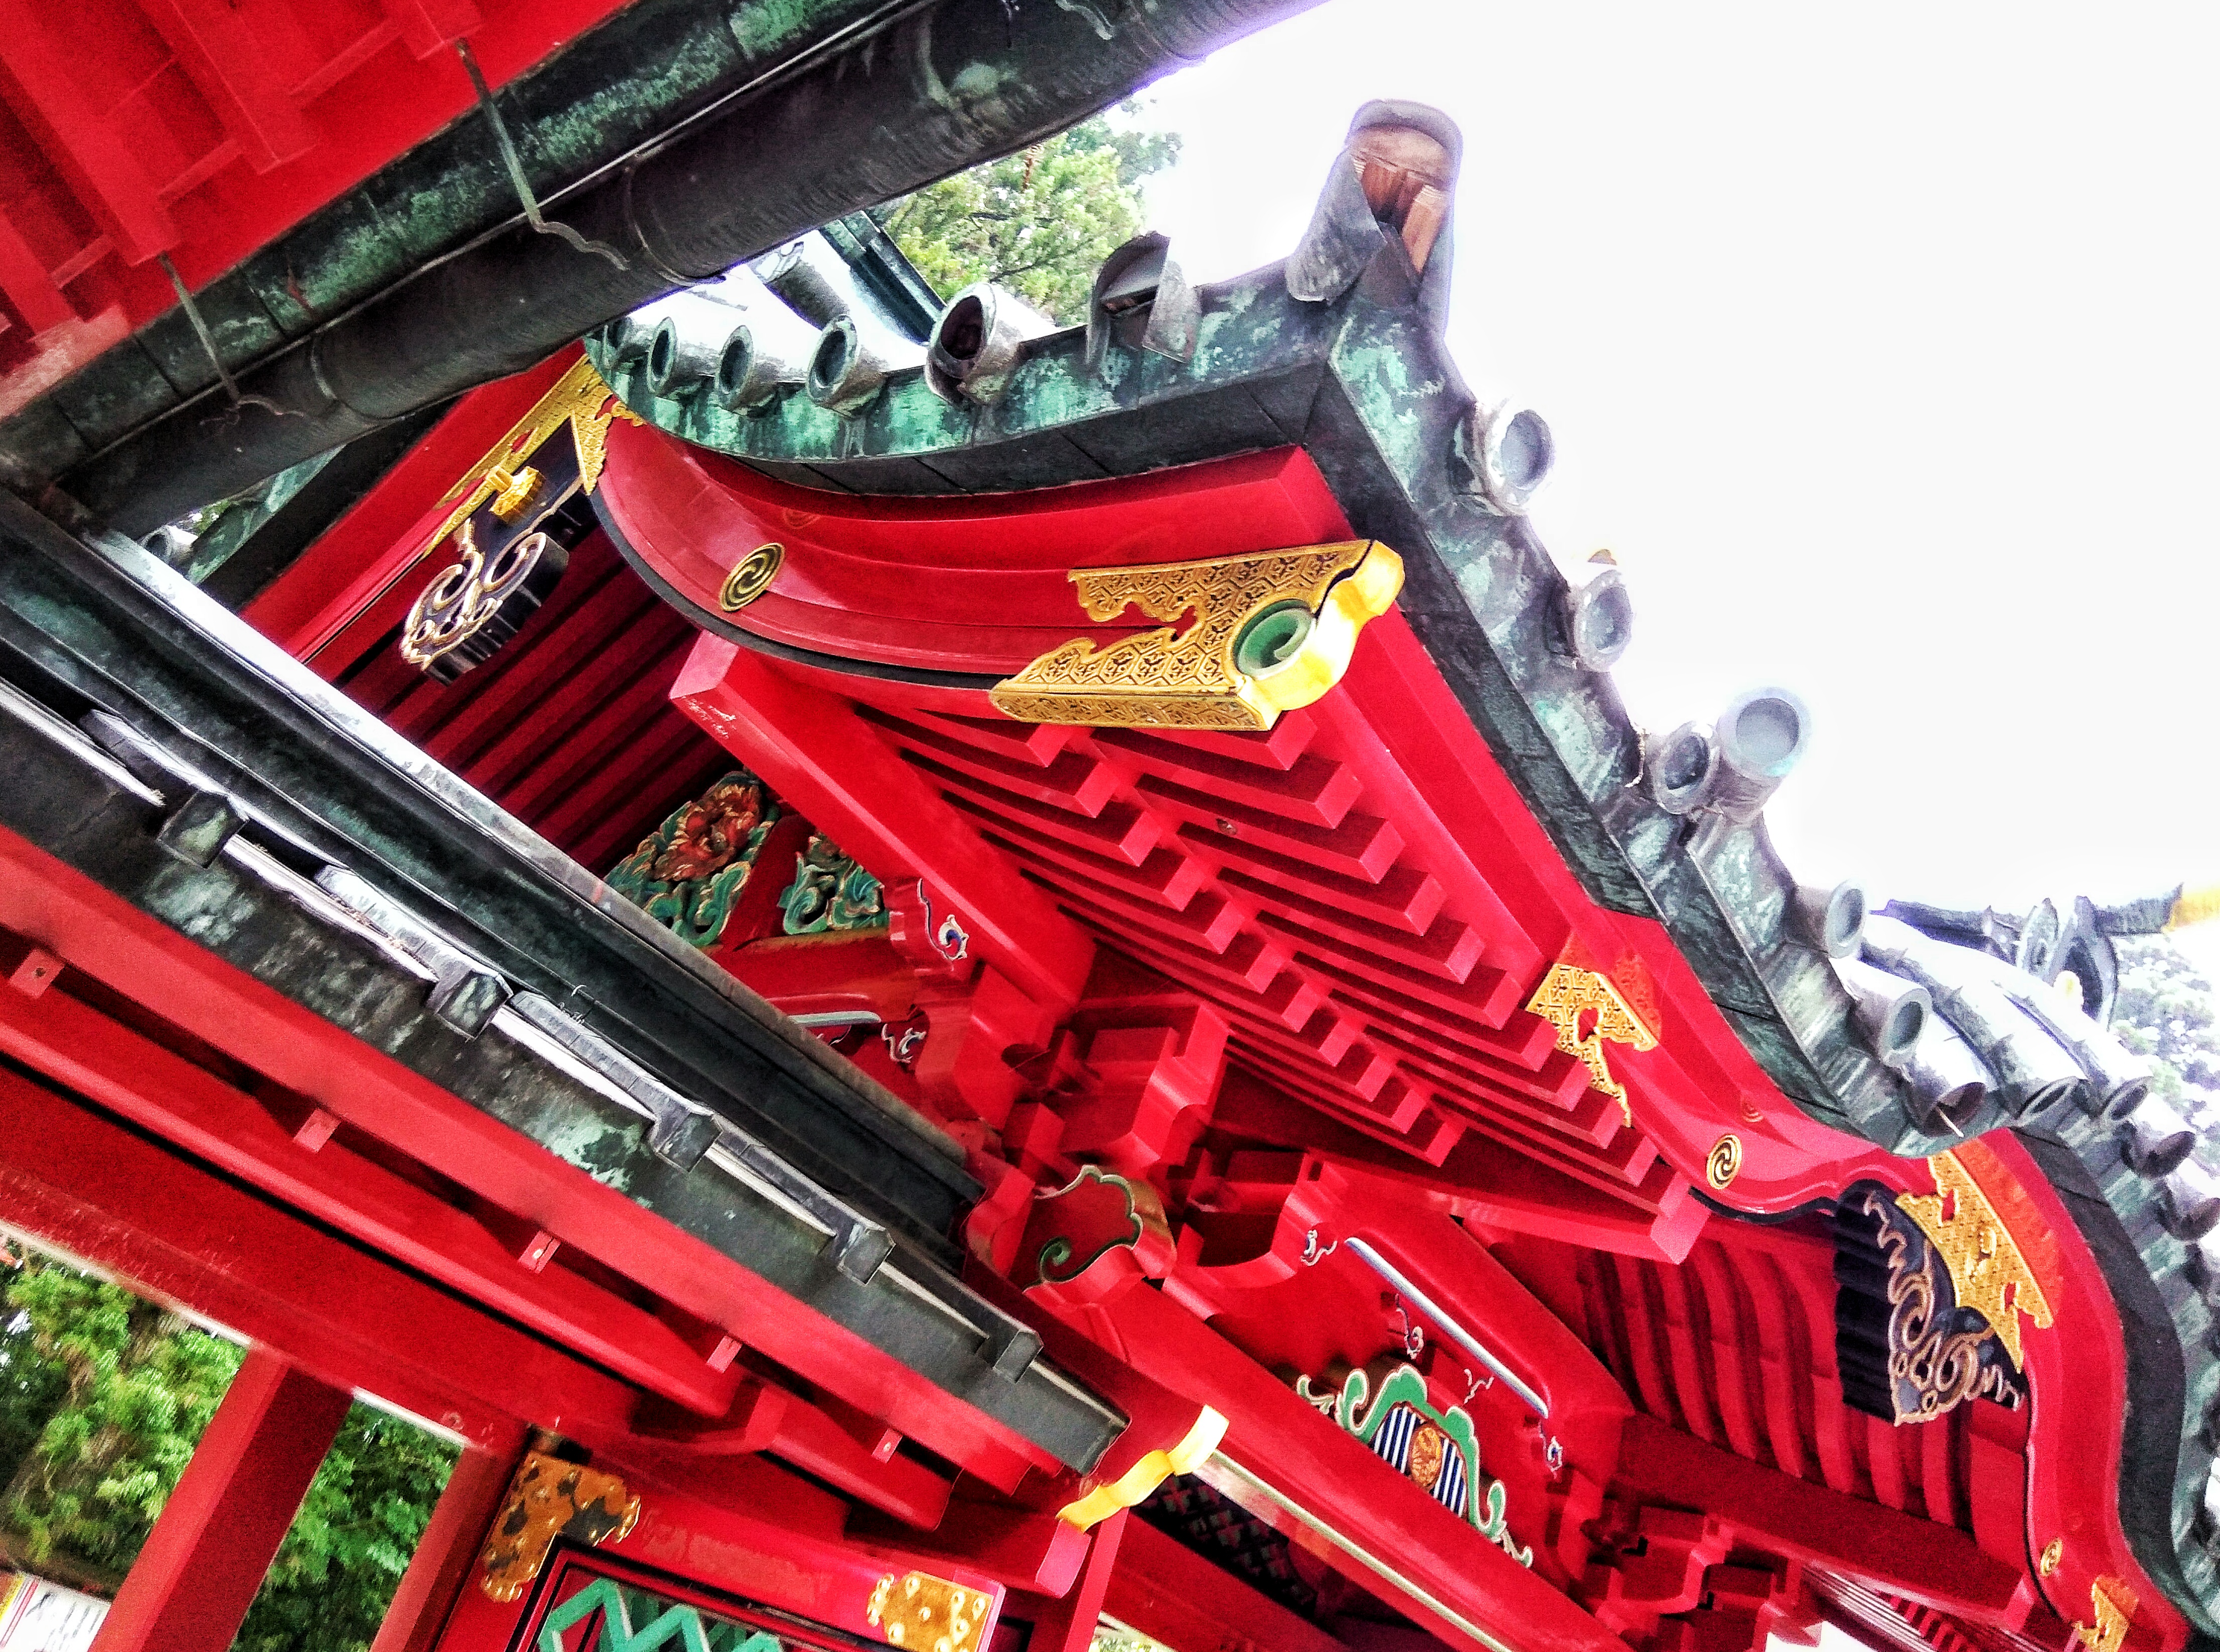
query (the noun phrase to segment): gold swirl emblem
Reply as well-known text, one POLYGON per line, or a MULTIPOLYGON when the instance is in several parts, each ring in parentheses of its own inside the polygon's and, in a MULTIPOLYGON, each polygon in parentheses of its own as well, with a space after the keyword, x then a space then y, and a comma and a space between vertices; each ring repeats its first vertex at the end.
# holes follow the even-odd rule
POLYGON ((1743 1146, 1737 1136, 1729 1133, 1721 1137, 1712 1147, 1706 1163, 1706 1175, 1709 1185, 1716 1190, 1725 1190, 1738 1175, 1743 1162, 1743 1146))
POLYGON ((783 567, 785 552, 783 544, 770 541, 755 548, 735 566, 726 578, 718 596, 720 608, 726 612, 738 612, 768 589, 783 567))

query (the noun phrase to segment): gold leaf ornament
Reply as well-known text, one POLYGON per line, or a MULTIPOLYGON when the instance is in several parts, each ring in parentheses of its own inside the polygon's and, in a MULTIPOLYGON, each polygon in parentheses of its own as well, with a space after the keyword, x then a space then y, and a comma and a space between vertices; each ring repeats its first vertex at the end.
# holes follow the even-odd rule
POLYGON ((2054 1325, 2052 1307, 2013 1235, 1984 1192, 1952 1151, 1928 1160, 1938 1191, 1933 1195, 1899 1194, 1896 1202, 1917 1224, 1946 1265, 1960 1306, 1977 1309, 1987 1321, 2017 1369, 2025 1369, 2020 1317, 2024 1313, 2041 1330, 2054 1325))
MULTIPOLYGON (((1556 1049, 1579 1057, 1589 1069, 1593 1087, 1619 1101, 1627 1124, 1633 1124, 1625 1088, 1612 1076, 1603 1047, 1605 1040, 1624 1044, 1641 1052, 1657 1047, 1658 1038, 1607 976, 1562 962, 1551 965, 1525 1007, 1550 1022, 1557 1029, 1556 1049)), ((1739 1142, 1734 1151, 1735 1169, 1740 1168, 1739 1142)))
POLYGON ((1378 541, 1359 540, 1198 562, 1070 571, 1080 604, 1096 622, 1108 622, 1132 607, 1165 626, 1106 645, 1080 637, 1044 654, 989 692, 995 706, 1020 720, 1096 726, 1269 729, 1282 712, 1314 703, 1345 675, 1361 627, 1392 608, 1404 577, 1400 558, 1378 541))
POLYGON ((2139 1604, 2136 1592, 2122 1580, 2110 1575, 2101 1575, 2093 1581, 2091 1591, 2093 1624, 2085 1624, 2076 1619, 2072 1627, 2075 1639, 2091 1652, 2120 1652, 2139 1604))
POLYGON ((988 1593, 914 1570, 900 1577, 889 1574, 878 1580, 865 1611, 866 1622, 883 1635, 889 1643, 909 1652, 972 1652, 991 1603, 988 1593))
POLYGON ((480 460, 463 474, 446 496, 459 502, 426 542, 422 554, 427 554, 490 500, 500 520, 513 523, 535 503, 543 487, 540 474, 524 462, 566 423, 571 427, 582 489, 589 493, 596 487, 603 465, 608 429, 620 418, 638 425, 644 421, 618 402, 587 358, 582 356, 480 460))

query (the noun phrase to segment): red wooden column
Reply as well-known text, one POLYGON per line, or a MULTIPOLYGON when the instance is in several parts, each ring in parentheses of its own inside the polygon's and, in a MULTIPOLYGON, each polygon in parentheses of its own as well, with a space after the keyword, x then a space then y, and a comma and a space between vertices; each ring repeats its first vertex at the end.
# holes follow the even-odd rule
POLYGON ((249 1353, 120 1591, 94 1643, 92 1652, 226 1652, 350 1406, 350 1395, 290 1366, 278 1355, 259 1348, 249 1353))
POLYGON ((1120 1546, 1131 1516, 1131 1509, 1122 1509, 1094 1528, 1091 1549, 1075 1584, 1059 1598, 1018 1597, 1020 1610, 1032 1609, 1033 1627, 1027 1652, 1087 1652, 1102 1611, 1118 1562, 1120 1546))
POLYGON ((391 1602, 369 1652, 430 1652, 483 1543, 515 1466, 518 1449, 465 1451, 456 1463, 391 1602))

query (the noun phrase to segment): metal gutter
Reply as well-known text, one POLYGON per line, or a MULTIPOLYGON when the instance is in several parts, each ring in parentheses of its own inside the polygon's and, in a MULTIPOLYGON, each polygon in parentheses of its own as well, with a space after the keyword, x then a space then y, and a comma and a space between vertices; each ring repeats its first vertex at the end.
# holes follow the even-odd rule
POLYGON ((172 769, 204 776, 208 792, 235 798, 300 858, 306 876, 322 865, 343 868, 396 908, 412 913, 512 986, 553 1001, 660 1082, 751 1133, 802 1172, 933 1254, 953 1262, 952 1224, 977 1193, 956 1143, 837 1054, 290 658, 148 553, 111 535, 96 544, 71 537, 18 502, 0 496, 0 676, 73 723, 98 709, 126 724, 172 769))

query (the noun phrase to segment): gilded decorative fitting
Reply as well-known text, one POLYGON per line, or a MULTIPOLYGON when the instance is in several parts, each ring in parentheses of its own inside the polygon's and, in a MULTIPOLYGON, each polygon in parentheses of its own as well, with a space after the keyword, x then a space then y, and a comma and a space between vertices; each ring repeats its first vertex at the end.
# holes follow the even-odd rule
POLYGON ((517 1470, 481 1556, 483 1592, 494 1601, 507 1602, 519 1599, 543 1568, 550 1549, 558 1535, 589 1547, 621 1539, 633 1529, 640 1512, 640 1499, 629 1494, 624 1481, 614 1474, 592 1470, 537 1451, 527 1454, 517 1470))
POLYGON ((2053 1310, 2014 1237, 1984 1192, 1953 1153, 1948 1150, 1928 1160, 1938 1191, 1933 1195, 1899 1194, 1895 1202, 1918 1226, 1945 1264, 1960 1306, 1977 1309, 1986 1320, 2017 1368, 2025 1370, 2019 1316, 2024 1312, 2040 1330, 2053 1326, 2053 1310))
POLYGON ((503 523, 513 525, 523 516, 540 496, 545 480, 539 471, 527 465, 512 472, 500 464, 489 471, 486 479, 500 489, 490 505, 493 514, 503 523))
POLYGON ((495 515, 511 524, 531 508, 543 483, 539 472, 522 464, 567 423, 571 428, 582 489, 590 492, 597 483, 603 465, 608 431, 618 418, 639 425, 645 421, 619 402, 587 358, 582 356, 480 460, 464 473, 445 497, 458 502, 424 546, 428 553, 483 506, 493 501, 495 515), (516 489, 529 483, 527 495, 519 496, 516 489))
MULTIPOLYGON (((1643 1051, 1656 1048, 1660 1040, 1607 976, 1562 962, 1551 965, 1525 1008, 1550 1021, 1557 1030, 1556 1049, 1581 1058, 1589 1069, 1593 1087, 1619 1101, 1626 1123, 1633 1123, 1624 1087, 1612 1077, 1602 1044, 1606 1039, 1643 1051)), ((1739 1169, 1739 1142, 1736 1143, 1735 1164, 1739 1169)))
POLYGON ((889 1574, 879 1579, 865 1611, 866 1623, 882 1633, 889 1643, 909 1652, 966 1652, 974 1647, 992 1601, 986 1593, 914 1570, 899 1578, 889 1574))
POLYGON ((1341 680, 1363 624, 1388 612, 1401 586, 1403 565, 1395 552, 1376 541, 1361 540, 1208 561, 1070 571, 1080 603, 1093 620, 1107 623, 1132 606, 1165 627, 1104 645, 1081 637, 1051 650, 989 691, 995 706, 1020 720, 1095 726, 1268 729, 1284 711, 1313 703, 1341 680), (1193 614, 1183 632, 1175 622, 1193 614))
POLYGON ((2062 1563, 2063 1548, 2062 1538, 2054 1537, 2044 1548, 2039 1558, 2037 1569, 2040 1575, 2046 1579, 2055 1575, 2062 1563))
POLYGON ((1724 1191, 1730 1187, 1737 1175, 1743 1162, 1743 1151, 1739 1138, 1732 1133, 1722 1134, 1712 1148, 1706 1162, 1706 1181, 1714 1190, 1724 1191))
POLYGON ((2076 1639, 2091 1652, 2120 1652, 2137 1609, 2138 1599, 2131 1587, 2117 1577, 2101 1575, 2091 1585, 2093 1626, 2076 1620, 2072 1627, 2076 1639))
POLYGON ((2193 888, 2184 886, 2174 896, 2165 927, 2168 933, 2198 924, 2220 919, 2220 883, 2193 888))
POLYGON ((724 581, 719 597, 720 608, 727 613, 738 612, 761 595, 773 583, 783 566, 786 550, 781 543, 770 542, 756 546, 738 562, 724 581))
POLYGON ((489 558, 478 550, 471 521, 465 521, 457 537, 458 560, 435 577, 419 596, 405 621, 400 650, 402 658, 445 684, 485 659, 516 632, 552 589, 566 565, 567 552, 538 531, 508 541, 489 558))

